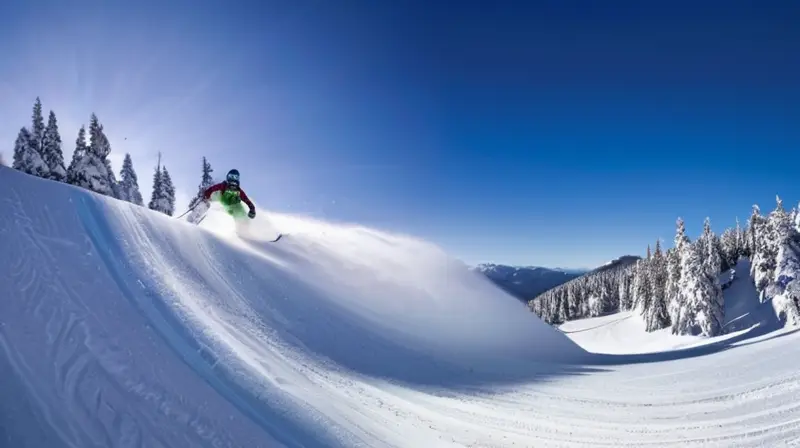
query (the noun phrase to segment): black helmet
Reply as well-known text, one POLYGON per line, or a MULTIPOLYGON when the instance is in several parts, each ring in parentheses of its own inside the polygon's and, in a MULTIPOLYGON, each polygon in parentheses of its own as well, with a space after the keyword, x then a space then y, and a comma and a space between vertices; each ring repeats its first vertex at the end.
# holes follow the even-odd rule
POLYGON ((226 174, 226 179, 229 183, 233 183, 238 184, 240 175, 239 171, 236 169, 232 169, 226 174))

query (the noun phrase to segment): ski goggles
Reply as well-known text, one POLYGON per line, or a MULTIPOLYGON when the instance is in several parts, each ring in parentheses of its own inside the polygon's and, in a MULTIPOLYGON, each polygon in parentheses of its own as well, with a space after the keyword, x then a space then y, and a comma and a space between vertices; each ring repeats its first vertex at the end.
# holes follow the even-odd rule
POLYGON ((239 181, 240 175, 236 173, 232 173, 227 175, 227 179, 231 181, 239 181))

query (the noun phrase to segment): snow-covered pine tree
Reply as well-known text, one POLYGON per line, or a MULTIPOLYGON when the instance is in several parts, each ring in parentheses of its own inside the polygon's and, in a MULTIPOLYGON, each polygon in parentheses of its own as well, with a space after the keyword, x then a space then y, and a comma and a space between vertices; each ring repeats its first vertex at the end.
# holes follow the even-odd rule
POLYGON ((61 139, 55 113, 51 110, 49 114, 47 126, 44 131, 42 142, 42 157, 48 167, 50 179, 60 182, 66 182, 67 170, 65 166, 61 139))
POLYGON ((619 296, 620 306, 619 304, 620 311, 626 311, 632 309, 632 293, 633 273, 631 268, 627 268, 621 274, 619 284, 619 296))
POLYGON ((754 204, 752 208, 752 212, 748 222, 748 226, 746 230, 746 242, 750 259, 751 259, 751 274, 755 279, 756 273, 756 261, 758 253, 761 248, 761 233, 763 232, 766 222, 766 218, 761 215, 760 208, 757 204, 754 204))
POLYGON ((43 112, 42 104, 39 97, 37 97, 34 104, 32 116, 32 124, 31 135, 33 143, 33 147, 40 151, 42 146, 42 141, 44 137, 45 126, 43 116, 43 112))
POLYGON ((702 240, 706 247, 704 252, 706 257, 703 261, 706 271, 709 299, 707 312, 712 322, 709 328, 716 331, 713 335, 721 334, 724 323, 724 297, 719 278, 722 263, 719 240, 711 229, 710 218, 706 218, 704 226, 704 232, 702 240))
POLYGON ((680 335, 693 335, 716 336, 722 333, 724 313, 720 306, 721 298, 721 290, 718 282, 712 282, 708 275, 708 268, 704 262, 703 257, 708 250, 703 240, 699 240, 683 248, 681 262, 681 279, 680 284, 683 301, 677 321, 672 323, 673 333, 680 335))
POLYGON ((88 181, 84 174, 78 170, 87 154, 88 149, 86 141, 86 134, 85 127, 81 126, 78 133, 75 150, 74 150, 71 162, 67 169, 67 183, 74 185, 79 185, 87 183, 88 181))
POLYGON ((793 208, 792 212, 785 216, 779 211, 774 212, 772 217, 775 221, 775 226, 779 244, 776 260, 776 267, 770 285, 766 290, 768 296, 772 298, 772 304, 779 317, 785 320, 788 325, 796 326, 800 325, 800 231, 797 226, 798 210, 793 208))
POLYGON ((32 119, 32 128, 30 132, 30 138, 29 142, 31 150, 37 154, 34 158, 38 158, 43 161, 43 165, 36 170, 39 174, 35 174, 40 177, 50 178, 49 168, 43 149, 45 126, 42 111, 42 105, 39 97, 37 97, 33 108, 32 119))
POLYGON ((565 287, 566 291, 569 317, 570 316, 574 318, 580 315, 580 306, 574 285, 570 285, 565 287))
POLYGON ((186 220, 192 223, 197 223, 207 211, 208 206, 200 203, 203 201, 203 194, 207 188, 214 184, 214 181, 211 175, 213 171, 212 167, 204 156, 202 159, 202 175, 197 194, 193 197, 189 204, 191 211, 187 216, 186 220))
POLYGON ((682 271, 682 260, 688 247, 691 243, 685 232, 685 222, 679 217, 676 222, 676 234, 673 247, 668 255, 668 274, 666 299, 668 313, 672 328, 672 333, 677 333, 678 329, 677 325, 679 321, 684 300, 681 287, 682 271))
POLYGON ((776 197, 776 208, 765 218, 760 223, 756 228, 757 232, 757 244, 751 270, 755 283, 756 288, 762 301, 766 300, 766 290, 772 280, 777 264, 778 252, 786 234, 786 228, 788 224, 788 215, 783 208, 782 201, 779 197, 776 197))
POLYGON ((606 299, 604 303, 604 313, 617 312, 619 311, 620 302, 618 282, 620 277, 619 272, 612 272, 607 275, 603 276, 603 287, 606 293, 606 299))
POLYGON ((650 262, 650 285, 651 289, 649 306, 644 311, 643 315, 647 332, 663 329, 670 325, 669 315, 667 311, 666 294, 668 271, 667 261, 662 251, 660 241, 657 239, 654 253, 650 262))
POLYGON ((130 202, 136 205, 143 205, 143 198, 140 192, 138 181, 138 177, 133 167, 132 159, 129 153, 126 153, 120 173, 120 199, 130 202))
POLYGON ((112 191, 111 196, 115 198, 119 199, 121 194, 119 183, 116 177, 115 173, 107 156, 111 153, 111 146, 102 124, 100 124, 99 137, 98 143, 100 148, 100 152, 105 155, 103 160, 108 176, 108 183, 112 191))
POLYGON ((14 146, 12 168, 25 172, 26 170, 26 153, 30 138, 30 132, 24 127, 22 127, 19 132, 14 146))
POLYGON ((734 267, 741 253, 739 246, 739 237, 736 230, 728 228, 722 234, 720 240, 721 245, 722 269, 734 267))
POLYGON ((39 152, 35 148, 32 135, 27 128, 22 127, 15 142, 14 157, 12 167, 20 171, 39 177, 47 177, 49 171, 45 162, 41 157, 39 152))
POLYGON ((579 303, 579 307, 578 314, 574 317, 579 318, 587 318, 592 316, 592 302, 597 294, 591 278, 587 278, 575 283, 576 292, 575 290, 576 298, 579 303))
POLYGON ((175 200, 175 190, 168 172, 161 164, 161 155, 159 152, 157 168, 154 173, 151 197, 148 208, 171 216, 174 214, 175 200))
POLYGON ((162 183, 164 191, 164 196, 166 199, 167 208, 164 212, 171 217, 174 213, 175 209, 175 200, 176 202, 175 193, 175 189, 171 179, 171 177, 166 167, 164 165, 162 176, 162 183))
MULTIPOLYGON (((643 259, 636 262, 636 274, 634 278, 634 286, 633 309, 640 314, 650 306, 651 298, 651 278, 650 265, 651 259, 643 259)), ((648 245, 648 257, 650 251, 648 245)))
POLYGON ((161 164, 160 165, 161 155, 159 152, 157 166, 154 172, 153 176, 151 196, 150 202, 148 204, 149 209, 164 213, 164 207, 161 205, 163 201, 163 193, 164 189, 163 186, 161 164))
POLYGON ((776 246, 777 250, 783 245, 789 242, 794 234, 793 229, 793 224, 791 215, 784 209, 783 202, 780 197, 776 196, 776 207, 770 214, 769 219, 772 223, 775 234, 775 241, 771 242, 776 246))
POLYGON ((704 266, 706 268, 708 275, 717 278, 721 271, 722 262, 720 246, 718 239, 712 230, 709 217, 705 217, 703 232, 699 239, 702 243, 704 266))
POLYGON ((109 172, 110 164, 106 161, 110 148, 104 134, 101 126, 95 114, 92 114, 89 127, 90 141, 89 145, 85 152, 84 156, 77 161, 74 176, 79 181, 75 184, 94 192, 112 197, 116 197, 116 189, 115 178, 113 171, 109 172))
POLYGON ((110 196, 119 199, 121 194, 120 191, 120 187, 110 161, 107 157, 104 161, 105 168, 108 175, 108 184, 111 190, 110 196))

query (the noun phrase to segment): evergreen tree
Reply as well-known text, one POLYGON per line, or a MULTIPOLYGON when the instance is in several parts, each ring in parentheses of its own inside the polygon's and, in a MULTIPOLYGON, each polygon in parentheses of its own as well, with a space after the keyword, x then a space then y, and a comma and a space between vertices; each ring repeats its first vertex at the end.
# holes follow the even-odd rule
POLYGON ((650 305, 651 297, 651 285, 650 262, 649 258, 637 261, 634 280, 634 301, 633 305, 635 310, 641 315, 650 305))
POLYGON ((704 245, 702 240, 698 240, 695 244, 690 244, 682 250, 681 267, 681 279, 680 283, 683 300, 677 321, 673 323, 673 333, 681 335, 693 335, 716 336, 722 333, 723 318, 722 295, 718 281, 712 281, 708 274, 708 267, 704 264, 703 255, 709 250, 704 245))
MULTIPOLYGON (((766 219, 761 214, 759 206, 755 203, 752 208, 752 211, 745 234, 746 236, 746 245, 749 259, 750 257, 753 262, 759 249, 760 238, 759 233, 761 231, 766 219)), ((755 271, 755 263, 753 263, 751 267, 751 275, 754 275, 755 271)))
POLYGON ((632 270, 627 269, 620 275, 619 288, 619 298, 620 306, 619 304, 620 311, 626 311, 632 309, 632 287, 633 277, 632 270))
POLYGON ((130 154, 126 153, 120 173, 120 199, 130 202, 136 205, 143 205, 143 199, 139 189, 138 181, 138 177, 133 167, 132 160, 130 154))
POLYGON ((720 252, 721 252, 719 240, 711 229, 710 223, 710 219, 706 217, 703 243, 706 245, 705 250, 706 258, 704 262, 706 277, 708 300, 706 312, 710 321, 708 328, 712 335, 721 334, 724 323, 724 297, 719 279, 722 262, 720 252))
POLYGON ((81 166, 83 160, 87 155, 88 149, 86 141, 86 136, 85 127, 81 125, 76 141, 76 145, 71 162, 67 170, 67 183, 74 185, 82 185, 89 182, 85 176, 85 174, 77 169, 81 166))
POLYGON ((573 318, 577 318, 580 314, 580 304, 578 300, 578 296, 576 293, 576 289, 573 284, 567 287, 566 286, 566 290, 568 309, 568 314, 573 318))
MULTIPOLYGON (((102 126, 96 116, 92 113, 89 127, 90 143, 84 154, 76 162, 74 158, 75 166, 73 179, 77 179, 75 184, 94 192, 113 197, 117 197, 115 177, 107 159, 110 150, 110 146, 104 134, 102 126)), ((78 144, 80 148, 80 134, 78 144)))
POLYGON ((108 174, 108 184, 111 190, 110 196, 119 199, 121 196, 119 182, 118 182, 110 161, 107 156, 111 153, 111 146, 106 134, 105 134, 103 125, 100 123, 99 128, 98 145, 100 149, 100 153, 105 155, 103 160, 106 171, 108 174))
POLYGON ((780 198, 776 197, 776 208, 770 213, 768 217, 759 219, 755 226, 756 234, 756 247, 751 268, 751 273, 755 281, 755 285, 762 301, 766 300, 766 290, 773 278, 777 264, 778 252, 786 240, 790 224, 788 215, 784 209, 780 198))
POLYGON ((720 244, 715 234, 711 229, 710 218, 706 216, 703 232, 700 238, 702 242, 702 253, 704 262, 704 266, 709 276, 717 277, 720 274, 722 262, 721 255, 720 244))
POLYGON ((678 332, 678 323, 680 319, 681 309, 684 302, 684 297, 682 293, 681 282, 683 274, 682 270, 685 253, 691 243, 688 237, 685 233, 685 224, 681 217, 676 220, 676 234, 671 256, 668 259, 667 302, 667 308, 672 328, 673 333, 678 332))
POLYGON ((37 96, 33 109, 32 118, 32 128, 29 132, 28 146, 31 153, 27 156, 29 160, 36 161, 32 171, 25 171, 40 177, 47 178, 50 177, 49 167, 43 151, 44 132, 45 130, 44 121, 42 113, 42 105, 40 100, 37 96))
POLYGON ((42 110, 42 105, 39 97, 37 97, 33 108, 32 121, 33 126, 31 131, 32 143, 34 149, 41 155, 42 153, 43 143, 45 128, 42 110))
POLYGON ((721 244, 722 270, 726 268, 731 268, 735 266, 741 254, 740 248, 738 245, 740 240, 737 231, 729 228, 724 231, 720 239, 721 244))
POLYGON ((22 171, 26 171, 26 154, 30 139, 30 132, 24 127, 20 129, 16 140, 13 153, 13 157, 12 168, 22 171))
POLYGON ((202 175, 197 194, 193 197, 189 204, 189 208, 192 210, 187 216, 187 221, 194 223, 198 222, 205 214, 208 208, 207 204, 202 204, 203 198, 203 194, 207 188, 213 185, 214 181, 211 175, 213 171, 212 167, 204 156, 202 159, 202 175))
POLYGON ((2 152, 1 154, 0 152, 0 166, 7 166, 5 159, 2 152))
POLYGON ((670 323, 669 315, 667 310, 666 295, 668 272, 667 261, 662 251, 660 241, 661 240, 657 240, 654 253, 650 265, 650 283, 651 289, 649 306, 644 311, 643 315, 646 326, 646 331, 653 331, 668 327, 670 323))
POLYGON ((148 208, 152 210, 159 211, 163 213, 165 209, 160 206, 162 202, 163 190, 164 192, 162 177, 162 173, 160 163, 160 153, 159 156, 159 161, 153 175, 152 189, 150 202, 148 204, 148 208))
POLYGON ((163 168, 162 179, 164 191, 164 197, 165 197, 167 206, 165 212, 167 215, 172 216, 175 210, 175 189, 171 179, 171 177, 166 167, 163 168))
POLYGON ((775 240, 771 242, 775 247, 776 251, 782 246, 786 244, 791 240, 794 233, 793 230, 793 220, 791 214, 786 212, 781 199, 776 196, 776 208, 770 214, 769 219, 772 223, 775 240))
POLYGON ((44 131, 42 142, 42 156, 49 170, 49 178, 56 181, 65 182, 67 177, 67 171, 64 162, 62 143, 58 128, 57 120, 54 112, 50 110, 47 126, 44 131))
POLYGON ((175 200, 175 191, 169 174, 165 167, 161 166, 161 154, 159 154, 158 164, 154 173, 151 197, 148 208, 171 216, 174 214, 175 200))
POLYGON ((39 177, 47 177, 49 171, 44 161, 41 157, 38 151, 36 151, 32 135, 27 128, 22 127, 15 142, 14 155, 12 167, 20 171, 39 177))

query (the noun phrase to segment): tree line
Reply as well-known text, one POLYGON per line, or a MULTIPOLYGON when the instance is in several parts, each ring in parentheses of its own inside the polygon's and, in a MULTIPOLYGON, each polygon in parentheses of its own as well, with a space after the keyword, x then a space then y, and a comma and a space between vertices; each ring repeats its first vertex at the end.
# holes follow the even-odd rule
MULTIPOLYGON (((70 165, 65 165, 63 146, 55 113, 51 109, 45 126, 40 98, 36 97, 33 109, 31 127, 23 126, 19 132, 14 146, 12 168, 35 176, 73 185, 101 194, 144 207, 144 200, 138 184, 138 177, 134 168, 131 155, 126 152, 118 179, 112 168, 108 157, 111 151, 111 145, 96 114, 92 113, 89 120, 88 139, 85 124, 78 131, 70 165)), ((175 211, 175 188, 167 167, 161 164, 161 154, 153 175, 153 184, 148 208, 173 217, 175 211)), ((203 161, 203 177, 197 195, 192 201, 193 206, 203 190, 213 183, 210 176, 212 169, 204 156, 203 161)), ((0 165, 5 163, 0 155, 0 165)))
POLYGON ((580 277, 550 290, 529 301, 529 308, 547 323, 558 324, 571 320, 630 310, 642 316, 648 332, 669 328, 673 334, 714 336, 724 334, 725 310, 723 291, 736 277, 735 266, 742 257, 750 259, 750 271, 761 302, 777 298, 775 305, 777 313, 800 324, 800 284, 794 281, 800 271, 800 216, 797 207, 787 212, 778 196, 775 209, 766 216, 762 215, 758 205, 754 205, 746 228, 742 229, 737 218, 735 227, 726 229, 719 236, 712 231, 710 219, 706 218, 702 234, 693 242, 686 236, 684 220, 677 218, 673 248, 664 251, 659 240, 653 252, 648 245, 646 256, 631 264, 580 277), (731 277, 720 279, 722 273, 731 269, 731 277))

